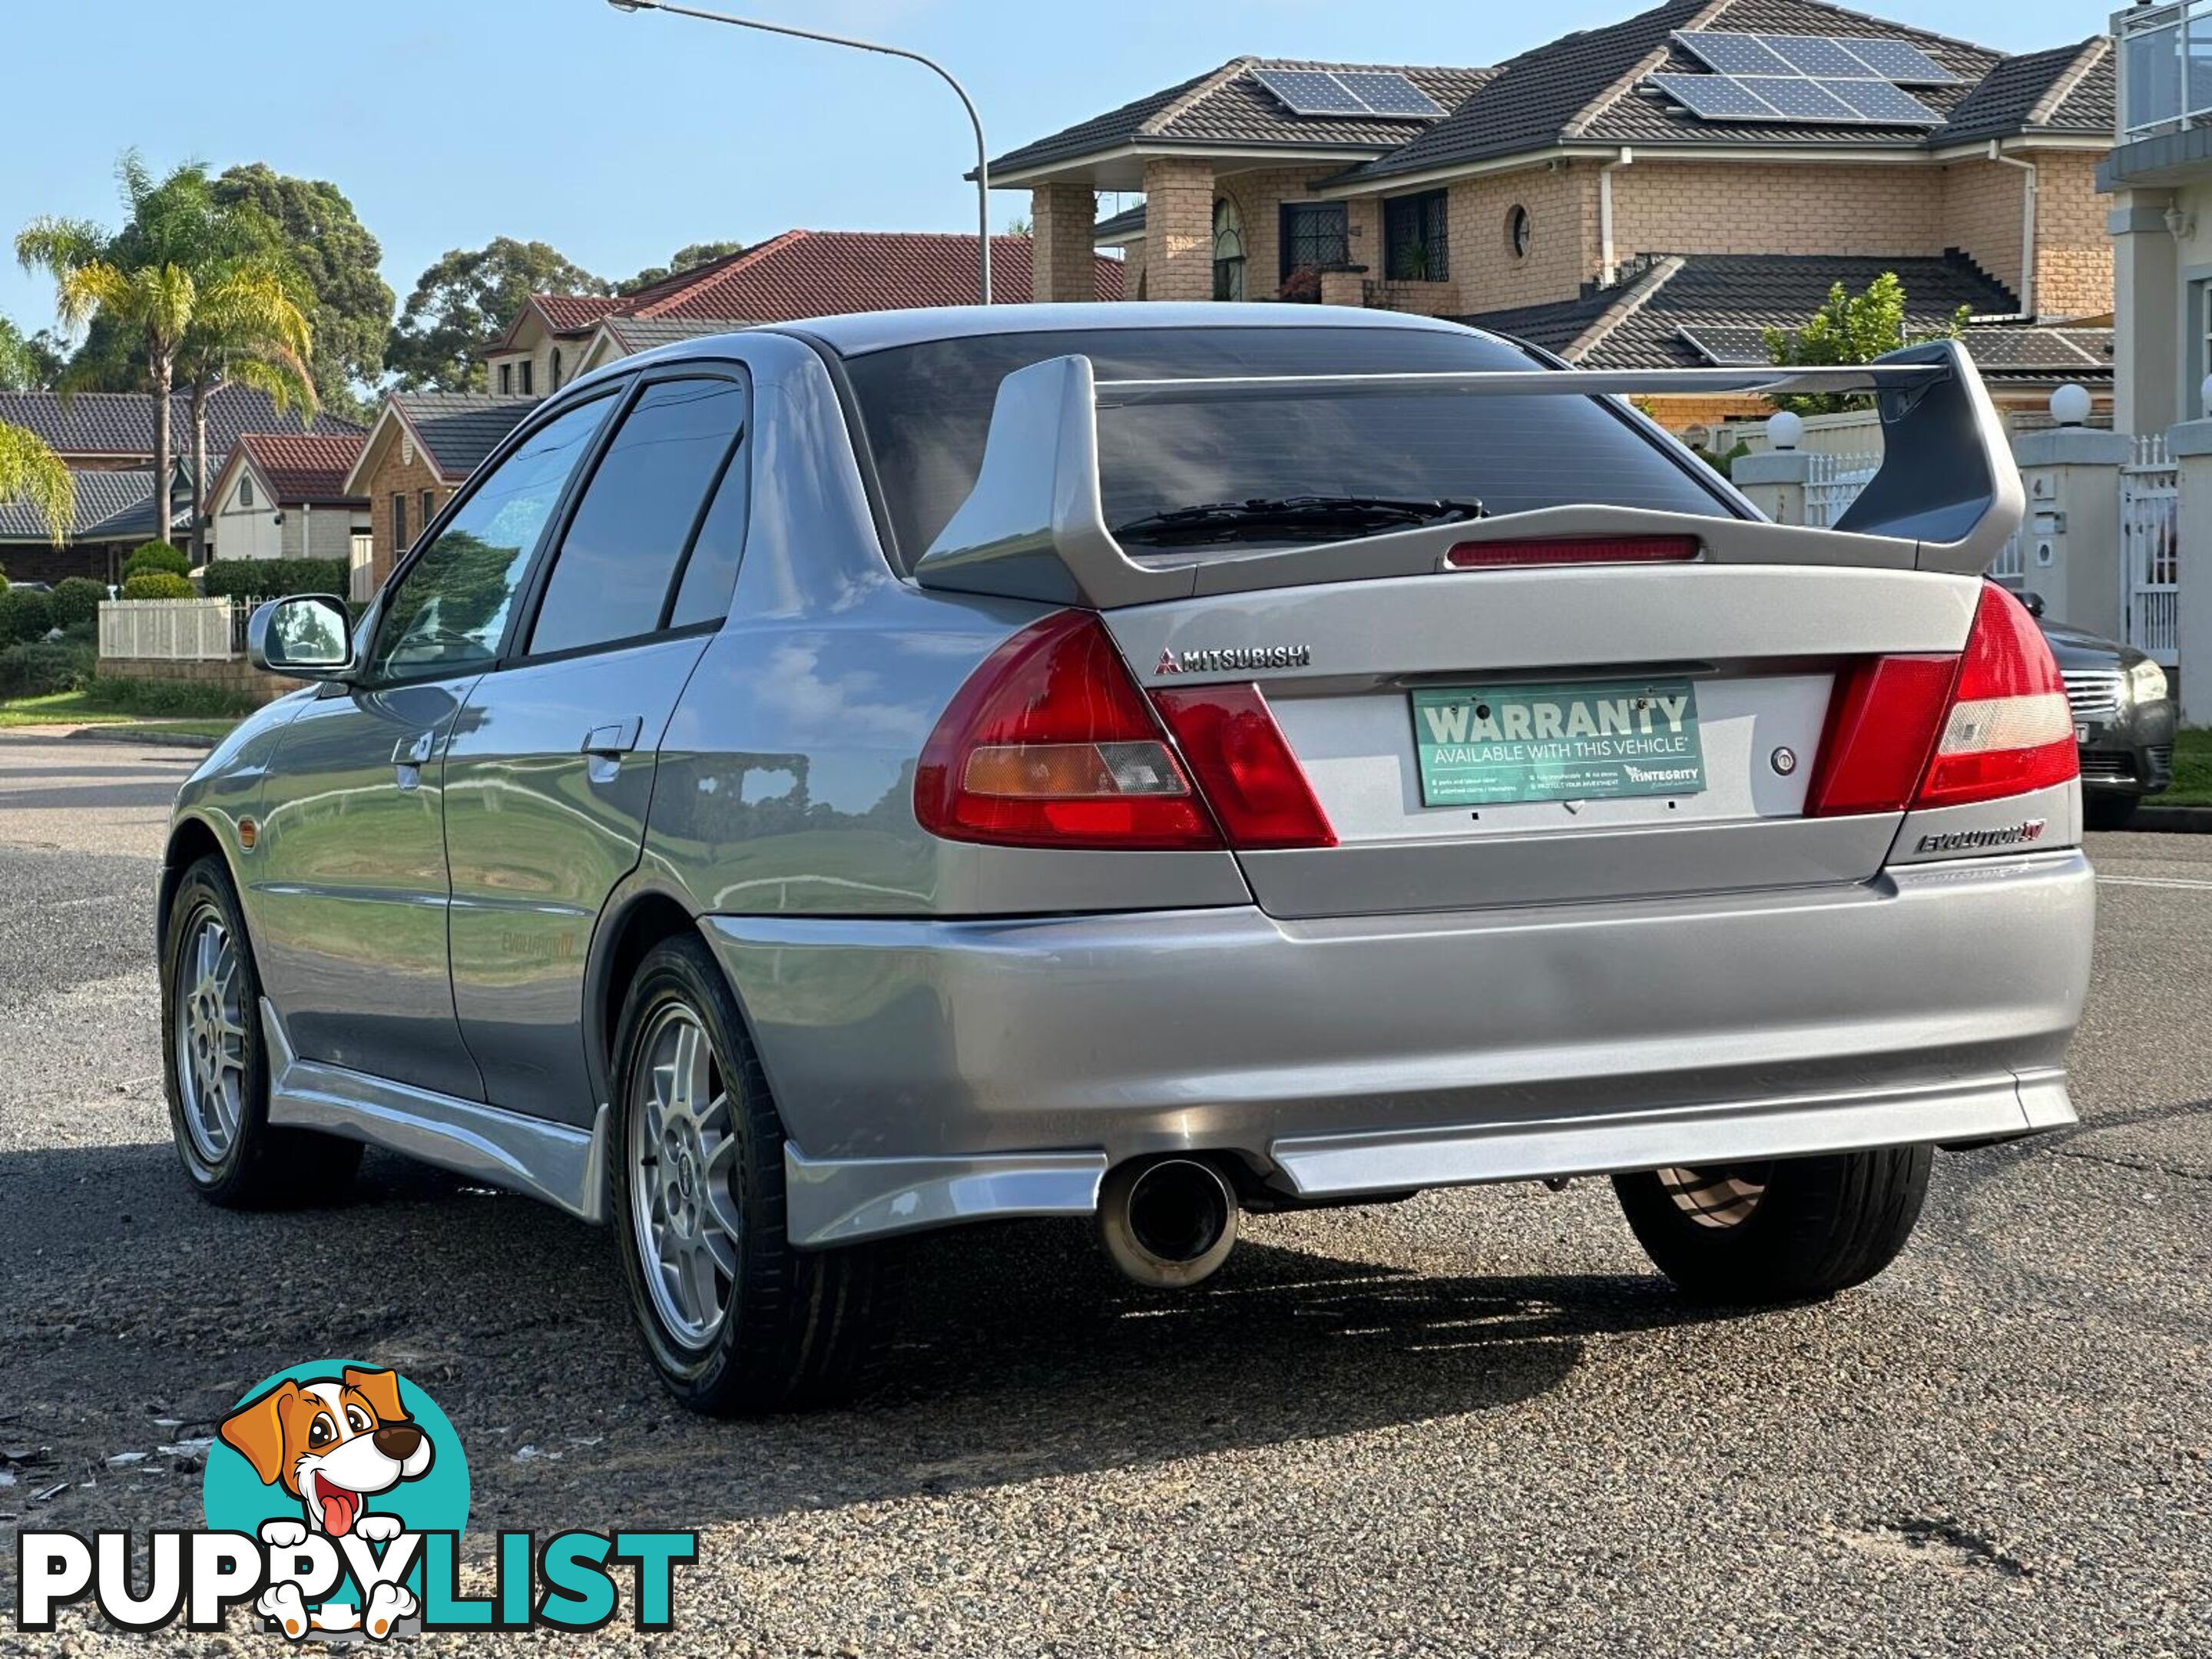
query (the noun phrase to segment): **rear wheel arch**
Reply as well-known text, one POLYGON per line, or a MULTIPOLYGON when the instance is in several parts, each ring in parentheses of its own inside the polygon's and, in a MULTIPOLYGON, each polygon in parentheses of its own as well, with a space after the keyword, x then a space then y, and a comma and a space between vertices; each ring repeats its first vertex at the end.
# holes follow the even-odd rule
POLYGON ((587 1067, 599 1103, 611 1102, 614 1047, 629 988, 646 956, 665 939, 700 934, 698 919, 683 902, 662 890, 649 887, 629 896, 603 918, 586 980, 586 1032, 587 1067))

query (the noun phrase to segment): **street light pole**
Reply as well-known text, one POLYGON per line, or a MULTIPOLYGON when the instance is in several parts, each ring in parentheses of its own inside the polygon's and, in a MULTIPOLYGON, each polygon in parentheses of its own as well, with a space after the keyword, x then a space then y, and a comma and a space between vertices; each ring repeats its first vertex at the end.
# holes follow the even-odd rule
POLYGON ((982 123, 970 95, 949 70, 933 59, 908 49, 787 25, 746 18, 659 0, 609 0, 609 3, 623 12, 659 11, 908 59, 931 70, 951 87, 966 111, 975 140, 979 252, 979 288, 981 304, 992 304, 988 153, 982 123))

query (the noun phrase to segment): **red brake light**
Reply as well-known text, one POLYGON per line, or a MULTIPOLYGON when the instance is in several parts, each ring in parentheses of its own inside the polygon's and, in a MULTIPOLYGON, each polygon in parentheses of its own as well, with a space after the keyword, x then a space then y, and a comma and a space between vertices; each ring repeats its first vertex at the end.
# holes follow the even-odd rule
POLYGON ((1164 850, 1219 848, 1221 837, 1103 625, 1090 613, 1069 611, 1049 616, 1006 641, 971 676, 941 718, 923 750, 914 784, 916 817, 925 830, 947 839, 1018 846, 1164 850))
POLYGON ((1333 829, 1257 686, 1249 684, 1225 684, 1187 690, 1156 690, 1152 695, 1231 844, 1241 849, 1333 847, 1337 844, 1333 829))
POLYGON ((1697 559, 1701 545, 1696 536, 1628 537, 1472 541, 1455 544, 1447 552, 1446 562, 1452 568, 1471 569, 1580 564, 1686 562, 1697 559))
POLYGON ((1996 584, 1985 582, 1946 722, 1915 804, 1922 807, 1960 805, 2016 794, 2069 781, 2079 775, 2079 761, 2072 715, 2057 662, 2033 618, 2014 597, 1996 584))
POLYGON ((1808 817, 1962 805, 2026 793, 2067 781, 2079 774, 2072 720, 2061 676, 2046 642, 2027 611, 2004 589, 1985 582, 1964 655, 1879 658, 1853 669, 1838 682, 1806 805, 1808 817))

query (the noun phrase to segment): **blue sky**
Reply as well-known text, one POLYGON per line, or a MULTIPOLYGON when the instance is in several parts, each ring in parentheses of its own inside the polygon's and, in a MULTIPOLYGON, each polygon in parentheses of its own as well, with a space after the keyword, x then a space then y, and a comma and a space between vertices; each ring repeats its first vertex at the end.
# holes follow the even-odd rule
MULTIPOLYGON (((386 278, 403 299, 421 270, 444 252, 504 234, 544 240, 600 275, 623 276, 696 240, 759 240, 790 227, 958 230, 973 223, 969 135, 949 90, 915 65, 663 16, 620 15, 595 0, 232 0, 183 12, 155 0, 78 0, 78 4, 23 6, 9 20, 11 155, 0 173, 0 232, 46 211, 112 219, 115 155, 136 145, 157 168, 194 157, 220 167, 251 160, 340 184, 384 246, 386 278)), ((1540 6, 1466 0, 756 0, 753 15, 885 39, 941 58, 969 85, 997 153, 1245 52, 1356 60, 1484 64, 1638 9, 1638 0, 1551 0, 1540 6)), ((1867 9, 2010 51, 2050 46, 2102 31, 2109 7, 2054 0, 1887 0, 1867 9)), ((51 291, 0 261, 0 309, 29 330, 52 321, 51 291)), ((1007 191, 994 204, 994 224, 1024 209, 1026 195, 1007 191)))

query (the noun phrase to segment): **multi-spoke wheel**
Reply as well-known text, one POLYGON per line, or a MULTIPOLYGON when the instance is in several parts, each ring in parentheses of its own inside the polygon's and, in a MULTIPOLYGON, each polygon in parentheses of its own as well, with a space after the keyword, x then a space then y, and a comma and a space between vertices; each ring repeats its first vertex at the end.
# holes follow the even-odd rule
POLYGON ((271 1128, 267 1122, 268 1073, 260 1037, 260 988, 246 929, 229 876, 221 860, 210 857, 193 864, 179 879, 168 913, 163 963, 164 1069, 176 1147, 187 1176, 206 1198, 231 1206, 308 1203, 333 1197, 349 1183, 362 1154, 360 1144, 302 1130, 271 1128))
POLYGON ((1785 1303, 1826 1297, 1875 1276, 1895 1258, 1911 1235, 1924 1197, 1931 1162, 1929 1147, 1884 1149, 1752 1164, 1668 1168, 1614 1177, 1615 1190, 1633 1231, 1655 1263, 1686 1291, 1703 1300, 1743 1304, 1785 1303))
POLYGON ((614 1216, 626 1282, 646 1345, 665 1383, 689 1407, 717 1413, 775 1410, 850 1396, 879 1369, 890 1328, 891 1261, 881 1248, 796 1250, 785 1233, 784 1133, 731 991, 711 953, 696 936, 665 940, 646 954, 628 990, 615 1049, 616 1146, 623 1162, 612 1183, 614 1216))

